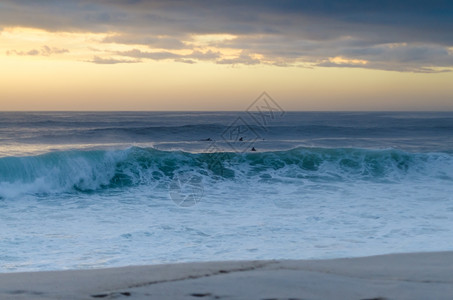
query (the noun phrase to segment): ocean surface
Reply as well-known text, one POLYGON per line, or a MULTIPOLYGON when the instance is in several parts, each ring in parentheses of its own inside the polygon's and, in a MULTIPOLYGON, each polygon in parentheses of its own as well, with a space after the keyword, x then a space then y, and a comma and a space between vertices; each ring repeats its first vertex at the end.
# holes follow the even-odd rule
POLYGON ((0 272, 93 268, 173 262, 251 259, 302 259, 359 256, 399 252, 453 250, 453 112, 306 112, 260 111, 250 113, 242 112, 0 112, 0 272))

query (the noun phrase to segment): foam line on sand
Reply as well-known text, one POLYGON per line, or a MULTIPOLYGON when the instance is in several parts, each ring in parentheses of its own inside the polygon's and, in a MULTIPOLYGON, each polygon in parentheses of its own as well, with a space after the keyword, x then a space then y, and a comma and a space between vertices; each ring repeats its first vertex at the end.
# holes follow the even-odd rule
POLYGON ((325 260, 240 261, 208 262, 126 267, 105 269, 60 271, 0 274, 0 299, 133 299, 251 299, 349 299, 453 299, 453 252, 394 254, 368 257, 325 260))

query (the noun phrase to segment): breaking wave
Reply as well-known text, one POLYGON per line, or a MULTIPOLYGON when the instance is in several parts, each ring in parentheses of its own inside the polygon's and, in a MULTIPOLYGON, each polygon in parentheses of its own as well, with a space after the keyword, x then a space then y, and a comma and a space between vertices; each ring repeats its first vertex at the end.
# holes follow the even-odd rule
POLYGON ((228 180, 245 182, 249 181, 259 184, 283 183, 287 181, 303 183, 307 181, 324 182, 372 181, 386 183, 397 183, 409 180, 442 180, 453 181, 453 155, 449 153, 411 153, 392 149, 374 150, 347 148, 299 148, 283 151, 244 153, 218 152, 214 153, 191 153, 179 151, 162 151, 151 148, 133 147, 123 150, 62 151, 27 157, 0 157, 0 198, 7 198, 27 194, 77 193, 96 192, 111 189, 121 189, 143 185, 152 188, 166 187, 177 174, 189 172, 199 175, 207 186, 221 180, 228 180))

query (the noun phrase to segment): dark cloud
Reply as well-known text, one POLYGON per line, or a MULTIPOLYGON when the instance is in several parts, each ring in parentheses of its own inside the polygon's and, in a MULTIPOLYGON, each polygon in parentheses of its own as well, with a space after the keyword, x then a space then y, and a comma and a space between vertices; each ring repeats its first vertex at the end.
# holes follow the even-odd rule
POLYGON ((193 61, 206 59, 221 63, 242 63, 247 64, 266 63, 286 66, 301 63, 311 63, 321 66, 332 65, 330 58, 340 56, 350 60, 367 60, 368 64, 351 65, 357 67, 404 71, 434 71, 438 68, 453 68, 452 53, 447 49, 453 46, 453 0, 404 0, 399 1, 381 0, 283 0, 279 1, 263 0, 219 0, 215 1, 201 0, 169 0, 143 1, 100 0, 96 1, 78 0, 3 0, 0 12, 0 27, 13 26, 36 27, 51 31, 108 32, 117 33, 106 38, 103 42, 130 45, 146 45, 161 52, 132 50, 117 54, 131 57, 147 59, 184 59, 193 61), (193 35, 225 33, 236 35, 237 39, 213 42, 210 46, 240 49, 246 53, 234 59, 218 57, 183 57, 170 52, 179 49, 193 50, 193 35), (252 59, 253 54, 259 54, 260 60, 252 59))
POLYGON ((32 49, 27 51, 9 50, 5 53, 8 55, 30 56, 49 56, 55 54, 60 54, 67 53, 70 51, 67 49, 60 48, 54 47, 50 47, 45 45, 40 49, 32 49))
POLYGON ((162 60, 174 59, 175 61, 182 62, 191 63, 195 63, 194 59, 195 60, 214 60, 220 57, 220 53, 211 51, 204 52, 198 51, 192 51, 192 53, 187 55, 181 54, 177 54, 169 52, 163 51, 156 52, 142 51, 137 49, 133 49, 128 51, 118 51, 114 53, 115 55, 133 58, 139 59, 162 60))
POLYGON ((113 35, 108 37, 103 40, 103 42, 108 43, 124 44, 135 45, 146 45, 152 48, 173 49, 182 49, 187 46, 179 39, 174 37, 162 37, 146 36, 134 34, 121 34, 119 35, 113 35))

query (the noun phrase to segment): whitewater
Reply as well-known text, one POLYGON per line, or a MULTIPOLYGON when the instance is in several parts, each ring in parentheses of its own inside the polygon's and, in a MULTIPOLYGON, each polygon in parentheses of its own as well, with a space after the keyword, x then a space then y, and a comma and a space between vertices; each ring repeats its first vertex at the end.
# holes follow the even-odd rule
POLYGON ((246 112, 4 112, 0 116, 0 272, 92 268, 170 262, 251 259, 301 259, 346 257, 401 252, 453 250, 453 112, 288 112, 268 118, 264 124, 246 112))

